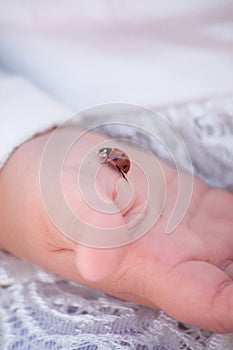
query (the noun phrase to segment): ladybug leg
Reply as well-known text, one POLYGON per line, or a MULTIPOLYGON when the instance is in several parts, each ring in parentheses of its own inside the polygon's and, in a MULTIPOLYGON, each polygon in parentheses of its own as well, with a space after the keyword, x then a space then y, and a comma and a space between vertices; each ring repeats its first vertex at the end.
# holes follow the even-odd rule
POLYGON ((102 162, 100 163, 102 164, 106 164, 108 162, 109 158, 107 155, 106 156, 102 162))
POLYGON ((123 171, 117 166, 116 167, 118 170, 122 175, 124 179, 128 182, 128 180, 125 175, 123 171))

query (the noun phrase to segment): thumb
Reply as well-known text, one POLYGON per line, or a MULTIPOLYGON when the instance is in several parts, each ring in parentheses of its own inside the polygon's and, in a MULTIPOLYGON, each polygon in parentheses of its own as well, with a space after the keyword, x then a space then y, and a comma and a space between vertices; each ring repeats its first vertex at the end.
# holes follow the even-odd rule
POLYGON ((118 269, 126 254, 126 247, 121 247, 109 249, 98 249, 86 247, 79 245, 76 252, 76 265, 80 273, 85 280, 93 281, 93 282, 105 279, 112 274, 118 269))
POLYGON ((126 226, 127 220, 125 217, 125 211, 130 210, 131 203, 123 209, 125 203, 121 203, 121 198, 125 202, 124 198, 130 190, 130 186, 126 181, 121 179, 117 173, 110 173, 108 177, 105 173, 112 170, 104 167, 104 176, 100 173, 98 178, 99 192, 107 200, 109 211, 105 212, 97 210, 90 206, 86 206, 85 217, 86 225, 82 227, 82 235, 89 244, 78 244, 76 247, 76 265, 81 275, 87 280, 96 281, 101 280, 106 278, 119 268, 127 252, 127 244, 130 240, 130 233, 126 226), (116 192, 116 184, 118 181, 117 190, 116 192))
POLYGON ((80 244, 76 245, 75 260, 76 265, 80 273, 84 279, 94 281, 102 280, 106 278, 119 268, 119 266, 124 259, 127 251, 127 246, 123 245, 117 246, 117 238, 125 237, 125 242, 127 243, 128 232, 125 226, 125 221, 120 211, 113 214, 109 214, 101 213, 97 211, 91 210, 88 215, 88 225, 85 225, 82 230, 82 234, 86 240, 90 237, 90 241, 93 240, 95 247, 99 237, 100 247, 103 246, 106 248, 95 248, 85 246, 80 244), (114 227, 118 230, 115 234, 114 227), (98 230, 94 231, 97 226, 98 230), (109 242, 109 248, 107 247, 109 242), (111 246, 113 242, 114 246, 111 246))

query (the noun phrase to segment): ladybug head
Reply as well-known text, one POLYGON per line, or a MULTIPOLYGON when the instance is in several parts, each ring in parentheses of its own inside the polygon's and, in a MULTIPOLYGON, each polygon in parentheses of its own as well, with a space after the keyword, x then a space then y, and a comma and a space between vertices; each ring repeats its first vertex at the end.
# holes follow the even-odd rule
POLYGON ((108 148, 101 148, 101 150, 100 148, 98 152, 100 156, 107 156, 109 154, 109 150, 111 149, 108 148))

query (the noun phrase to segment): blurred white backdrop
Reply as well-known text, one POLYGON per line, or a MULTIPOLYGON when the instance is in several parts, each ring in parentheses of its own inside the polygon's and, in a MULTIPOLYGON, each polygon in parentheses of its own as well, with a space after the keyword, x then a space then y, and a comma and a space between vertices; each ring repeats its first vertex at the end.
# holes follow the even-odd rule
POLYGON ((62 0, 42 0, 38 1, 24 0, 0 0, 0 68, 23 76, 73 110, 96 104, 116 101, 136 103, 152 106, 168 105, 229 94, 233 93, 233 4, 231 0, 182 0, 178 2, 173 0, 161 1, 157 0, 135 1, 98 0, 94 2, 90 1, 62 0))

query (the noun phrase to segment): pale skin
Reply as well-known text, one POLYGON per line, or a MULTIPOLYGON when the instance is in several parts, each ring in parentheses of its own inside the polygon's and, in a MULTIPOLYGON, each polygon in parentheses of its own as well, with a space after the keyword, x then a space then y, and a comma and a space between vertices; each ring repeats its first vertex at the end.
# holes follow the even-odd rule
MULTIPOLYGON (((22 144, 11 156, 0 173, 0 192, 1 196, 0 207, 1 218, 0 223, 0 243, 1 249, 40 265, 46 269, 66 278, 126 300, 132 301, 145 306, 162 309, 176 319, 216 332, 233 332, 233 209, 233 195, 225 191, 209 188, 195 178, 191 204, 182 222, 170 236, 165 233, 165 226, 176 195, 175 169, 161 162, 167 180, 167 201, 158 221, 149 232, 139 239, 123 247, 108 249, 95 249, 82 246, 64 236, 50 221, 44 209, 41 197, 39 182, 39 171, 41 156, 50 132, 22 144)), ((71 152, 63 173, 64 187, 67 197, 75 211, 93 224, 104 223, 109 228, 130 221, 140 209, 144 194, 140 189, 140 182, 134 168, 129 171, 128 180, 135 185, 136 196, 127 211, 118 213, 109 217, 87 206, 80 195, 73 195, 76 184, 76 164, 81 162, 86 146, 82 147, 75 154, 71 152)), ((103 198, 113 199, 117 183, 123 176, 111 166, 105 165, 101 169, 101 176, 97 177, 99 191, 103 198)), ((87 143, 92 146, 99 142, 99 136, 89 134, 87 143)))

